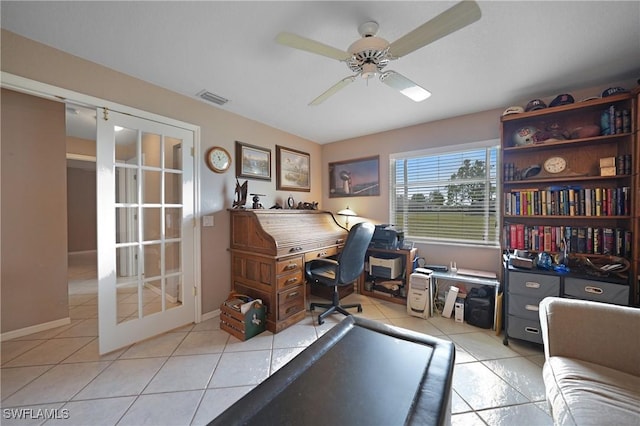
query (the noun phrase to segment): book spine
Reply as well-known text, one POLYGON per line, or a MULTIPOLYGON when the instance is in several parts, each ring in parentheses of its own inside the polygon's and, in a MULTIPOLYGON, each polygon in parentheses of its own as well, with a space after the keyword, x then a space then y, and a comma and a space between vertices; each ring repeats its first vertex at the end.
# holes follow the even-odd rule
POLYGON ((555 251, 552 246, 552 240, 551 227, 549 226, 544 226, 544 232, 543 230, 544 236, 544 251, 555 251))
POLYGON ((569 215, 571 216, 575 216, 576 214, 576 209, 575 190, 573 189, 568 189, 568 195, 569 215))
POLYGON ((611 228, 603 228, 603 246, 602 253, 605 254, 611 255, 615 253, 614 244, 614 230, 611 228))

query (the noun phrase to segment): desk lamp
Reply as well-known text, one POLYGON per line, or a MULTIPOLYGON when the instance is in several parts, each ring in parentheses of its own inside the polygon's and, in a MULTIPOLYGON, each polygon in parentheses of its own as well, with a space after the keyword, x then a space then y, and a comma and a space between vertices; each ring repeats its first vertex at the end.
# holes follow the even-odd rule
POLYGON ((357 213, 356 213, 347 206, 347 208, 339 211, 337 213, 338 215, 345 216, 345 226, 348 231, 349 229, 349 217, 353 217, 357 216, 357 213))

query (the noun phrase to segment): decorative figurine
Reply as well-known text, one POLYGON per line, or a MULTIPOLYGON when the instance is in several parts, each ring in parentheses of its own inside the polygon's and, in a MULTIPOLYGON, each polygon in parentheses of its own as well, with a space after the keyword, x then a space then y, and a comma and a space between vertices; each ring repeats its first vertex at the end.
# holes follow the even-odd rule
POLYGON ((244 209, 247 200, 248 186, 248 181, 245 181, 241 186, 236 176, 235 199, 233 205, 233 209, 244 209))
POLYGON ((253 199, 253 203, 252 208, 255 209, 262 209, 263 207, 263 206, 260 202, 260 196, 265 196, 265 194, 249 194, 253 196, 252 201, 253 199))

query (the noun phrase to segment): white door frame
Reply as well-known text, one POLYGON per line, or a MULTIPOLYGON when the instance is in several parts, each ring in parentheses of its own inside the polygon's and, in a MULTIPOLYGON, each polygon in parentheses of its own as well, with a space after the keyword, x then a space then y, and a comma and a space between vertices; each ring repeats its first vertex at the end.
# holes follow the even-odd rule
POLYGON ((201 289, 201 246, 200 225, 201 207, 200 190, 201 162, 196 160, 200 157, 200 127, 189 123, 119 104, 113 102, 26 78, 2 71, 0 75, 0 87, 31 95, 64 103, 71 102, 91 108, 103 107, 142 118, 159 122, 192 131, 194 135, 194 213, 193 223, 194 229, 193 258, 191 264, 193 268, 195 292, 195 316, 194 321, 197 323, 201 321, 202 314, 201 289))

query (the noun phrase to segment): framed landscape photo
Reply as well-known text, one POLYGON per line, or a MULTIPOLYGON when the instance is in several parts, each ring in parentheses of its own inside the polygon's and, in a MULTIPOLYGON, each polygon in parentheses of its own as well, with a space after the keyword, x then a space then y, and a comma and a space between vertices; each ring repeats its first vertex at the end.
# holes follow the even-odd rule
POLYGON ((276 188, 279 190, 299 191, 310 192, 310 154, 297 150, 276 145, 276 188))
POLYGON ((260 147, 236 141, 236 176, 245 178, 266 180, 271 181, 271 149, 260 147))
POLYGON ((380 196, 379 173, 379 156, 369 157, 338 162, 329 163, 329 198, 340 197, 369 196, 380 196))

